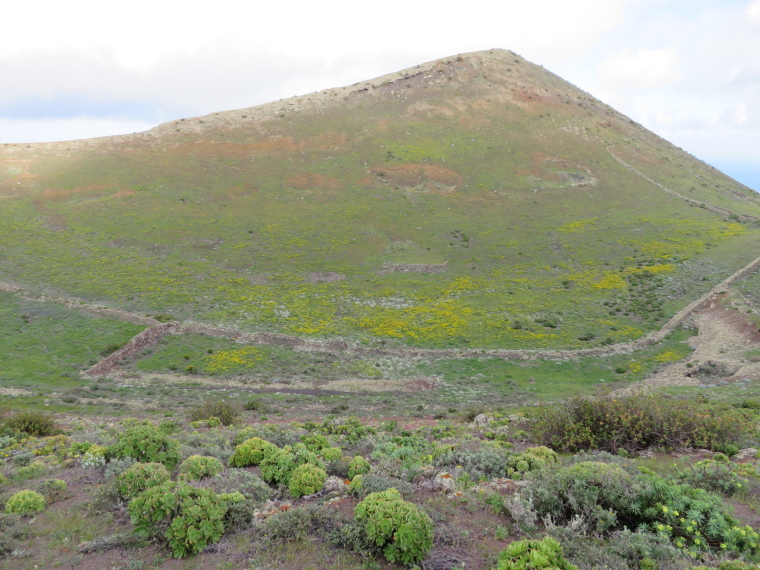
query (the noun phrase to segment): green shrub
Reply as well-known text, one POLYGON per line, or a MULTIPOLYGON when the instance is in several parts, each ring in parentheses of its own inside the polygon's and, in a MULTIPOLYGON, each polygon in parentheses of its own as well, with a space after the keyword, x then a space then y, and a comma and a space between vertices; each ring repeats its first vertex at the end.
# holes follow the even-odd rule
POLYGON ((308 539, 316 537, 328 538, 336 529, 338 523, 333 510, 323 505, 307 505, 300 508, 292 508, 288 510, 279 512, 267 518, 265 527, 268 538, 274 541, 290 541, 308 539))
POLYGON ((215 493, 207 489, 193 487, 186 483, 168 481, 159 486, 148 489, 130 501, 128 508, 128 512, 139 536, 147 537, 161 535, 166 538, 175 557, 180 558, 197 554, 210 544, 218 542, 224 532, 223 520, 227 510, 227 503, 215 493))
POLYGON ((397 478, 368 473, 370 474, 358 474, 352 479, 348 489, 350 493, 360 498, 363 498, 370 494, 382 492, 392 488, 397 490, 404 498, 411 498, 414 494, 414 487, 408 482, 397 478))
POLYGON ((182 462, 179 468, 179 477, 184 480, 199 480, 210 477, 213 477, 221 473, 224 467, 218 459, 212 457, 196 455, 192 455, 182 462))
POLYGON ((552 450, 544 446, 527 448, 524 452, 507 457, 507 473, 509 477, 520 478, 522 474, 541 469, 549 465, 557 463, 558 459, 558 455, 552 450))
POLYGON ((309 463, 298 466, 294 469, 287 486, 292 497, 297 498, 306 495, 310 495, 322 489, 326 476, 326 472, 318 467, 309 463))
POLYGON ((531 498, 536 517, 544 518, 550 516, 557 524, 582 523, 599 534, 628 528, 652 533, 667 539, 676 547, 696 555, 712 550, 753 554, 760 552, 760 536, 750 527, 741 525, 731 514, 721 498, 704 490, 672 482, 655 475, 625 471, 624 466, 593 461, 587 461, 556 469, 547 469, 529 474, 525 493, 531 498))
POLYGON ((361 456, 356 456, 351 459, 349 463, 348 478, 353 479, 356 475, 361 474, 366 474, 370 472, 371 467, 370 463, 366 459, 361 456))
POLYGON ((273 444, 258 437, 253 437, 236 446, 235 450, 230 460, 230 465, 234 467, 246 467, 260 464, 267 452, 273 452, 278 447, 273 444))
POLYGON ((341 460, 343 456, 343 453, 341 449, 337 447, 327 447, 322 449, 317 452, 318 454, 325 462, 330 463, 337 462, 341 460))
POLYGON ((326 420, 319 426, 319 430, 322 434, 329 435, 335 435, 340 436, 345 439, 348 443, 355 443, 367 435, 376 433, 376 429, 365 426, 356 418, 340 418, 342 419, 326 420))
POLYGON ((705 490, 722 493, 728 496, 732 496, 748 485, 749 481, 740 475, 737 469, 738 465, 734 463, 717 461, 706 459, 686 468, 677 471, 676 477, 679 481, 705 490))
POLYGON ((308 450, 316 453, 325 448, 329 447, 329 442, 327 438, 323 435, 319 434, 308 434, 301 437, 301 442, 306 446, 308 450))
POLYGON ((42 482, 37 486, 37 489, 45 498, 48 505, 66 498, 67 494, 67 482, 59 479, 50 479, 42 482))
POLYGON ((370 494, 355 507, 355 520, 363 525, 368 538, 378 547, 389 562, 399 562, 410 565, 415 564, 426 557, 433 544, 433 526, 430 518, 413 504, 403 500, 397 490, 392 488, 382 492, 370 494))
POLYGON ((240 529, 250 525, 254 517, 254 502, 248 500, 244 495, 239 492, 219 494, 220 500, 224 501, 227 507, 223 522, 225 530, 236 529, 240 529))
POLYGON ((170 480, 170 474, 166 467, 159 463, 136 463, 117 476, 116 488, 121 496, 130 499, 135 497, 144 491, 151 488, 159 486, 170 480))
POLYGON ((472 479, 505 477, 507 473, 509 453, 504 450, 493 446, 474 450, 463 447, 448 450, 438 454, 433 461, 433 465, 452 471, 457 466, 464 470, 472 479))
POLYGON ((246 470, 233 468, 225 471, 218 476, 205 482, 203 486, 221 494, 238 492, 244 495, 246 499, 254 503, 260 503, 271 498, 273 494, 273 490, 258 476, 246 470))
POLYGON ((237 406, 234 403, 221 400, 207 401, 191 410, 188 418, 190 422, 209 420, 216 417, 223 425, 227 426, 233 424, 239 413, 237 406))
POLYGON ((107 448, 106 458, 117 458, 130 457, 141 463, 161 463, 171 469, 180 461, 179 442, 151 424, 143 424, 130 427, 117 437, 117 443, 107 448))
POLYGON ((21 467, 16 471, 15 480, 23 480, 33 478, 43 473, 47 470, 47 466, 43 461, 39 460, 35 460, 27 466, 21 467))
POLYGON ((533 433, 540 442, 554 449, 573 452, 588 449, 596 449, 617 453, 622 449, 632 453, 654 446, 668 449, 687 446, 705 448, 717 451, 728 451, 735 448, 738 444, 751 430, 751 424, 740 411, 728 409, 724 410, 646 395, 640 395, 624 398, 607 397, 592 399, 578 397, 561 404, 543 406, 534 413, 533 433))
POLYGON ((546 537, 541 540, 526 540, 514 541, 500 553, 496 570, 525 570, 529 569, 564 570, 578 570, 578 567, 571 564, 564 559, 561 545, 551 537, 546 537))
POLYGON ((46 505, 45 497, 41 494, 31 490, 21 490, 10 497, 6 503, 5 508, 6 513, 16 514, 24 516, 29 516, 40 512, 44 510, 46 505))
POLYGON ((5 420, 4 424, 5 428, 32 436, 37 437, 45 437, 59 434, 62 431, 57 427, 53 418, 43 413, 32 411, 21 411, 5 420))
POLYGON ((293 472, 298 466, 306 464, 311 464, 323 469, 325 463, 314 453, 309 451, 304 445, 299 443, 292 446, 286 446, 281 449, 268 450, 265 454, 260 464, 262 478, 269 483, 288 485, 293 472))

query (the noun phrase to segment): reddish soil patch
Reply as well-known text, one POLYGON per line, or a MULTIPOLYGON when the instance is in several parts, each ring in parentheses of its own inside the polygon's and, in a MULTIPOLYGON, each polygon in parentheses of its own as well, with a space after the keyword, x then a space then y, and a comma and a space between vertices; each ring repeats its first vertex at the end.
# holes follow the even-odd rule
POLYGON ((320 190, 330 192, 336 191, 341 189, 343 184, 340 180, 319 174, 309 173, 289 177, 285 181, 286 185, 298 190, 320 190))
POLYGON ((436 386, 434 382, 430 380, 424 379, 418 379, 406 383, 405 386, 411 391, 428 391, 435 390, 436 386))

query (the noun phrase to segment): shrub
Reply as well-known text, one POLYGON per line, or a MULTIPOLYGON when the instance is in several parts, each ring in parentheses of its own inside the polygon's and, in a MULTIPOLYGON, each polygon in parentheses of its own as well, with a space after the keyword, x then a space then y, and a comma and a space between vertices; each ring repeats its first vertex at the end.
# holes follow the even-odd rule
POLYGON ((414 489, 412 485, 406 481, 397 478, 389 477, 373 474, 359 474, 352 479, 348 489, 350 493, 360 498, 366 497, 369 494, 382 492, 392 488, 397 490, 404 498, 411 498, 414 494, 414 489))
POLYGON ((44 496, 48 504, 59 501, 66 497, 67 488, 67 484, 65 481, 58 479, 51 479, 44 481, 37 486, 38 491, 44 496))
POLYGON ((22 467, 17 470, 15 478, 19 480, 27 479, 35 477, 45 472, 47 467, 43 461, 39 460, 36 460, 26 466, 22 467))
POLYGON ((705 490, 722 493, 731 497, 744 487, 748 485, 749 481, 737 472, 737 464, 730 462, 721 462, 707 459, 698 462, 694 465, 678 471, 675 475, 679 481, 705 490))
POLYGON ((389 562, 399 562, 410 565, 414 564, 426 557, 432 546, 433 538, 433 525, 428 515, 420 512, 415 505, 403 500, 397 490, 392 488, 382 492, 370 494, 355 507, 355 520, 363 526, 368 538, 378 547, 389 562))
POLYGON ((299 466, 309 463, 323 469, 325 464, 315 453, 311 452, 302 444, 296 444, 293 446, 286 446, 282 449, 276 448, 266 453, 260 464, 261 468, 261 475, 264 480, 271 483, 287 485, 289 482, 294 470, 299 466))
POLYGON ((45 497, 41 494, 31 490, 21 490, 10 497, 6 503, 5 508, 6 513, 16 514, 24 516, 29 516, 40 512, 44 510, 46 505, 45 497))
POLYGON ((451 470, 456 466, 460 466, 473 479, 501 477, 507 476, 508 454, 505 450, 493 447, 474 450, 461 447, 447 451, 438 455, 432 463, 437 467, 442 467, 451 470))
POLYGON ((96 445, 90 445, 81 458, 81 465, 85 468, 100 467, 104 466, 106 462, 106 458, 105 456, 108 451, 108 449, 102 446, 96 445))
POLYGON ((19 432, 36 437, 45 437, 59 434, 62 431, 57 427, 53 418, 43 413, 32 411, 22 411, 5 420, 4 426, 14 431, 19 432))
POLYGON ((599 533, 629 528, 652 533, 667 539, 675 546, 695 555, 714 549, 729 552, 754 554, 760 552, 760 536, 750 527, 741 525, 731 514, 721 498, 706 491, 683 484, 674 483, 657 476, 643 473, 635 475, 624 470, 622 466, 591 461, 587 461, 553 470, 542 470, 529 475, 526 494, 532 498, 535 515, 539 517, 550 517, 557 523, 571 523, 577 526, 586 526, 599 533))
POLYGON ((309 463, 298 466, 294 469, 289 481, 288 486, 291 496, 297 498, 306 495, 310 495, 322 489, 326 476, 326 472, 318 467, 309 463))
POLYGON ((523 453, 510 456, 507 460, 507 475, 514 478, 518 478, 525 473, 541 469, 549 465, 557 463, 558 459, 558 455, 552 450, 544 446, 540 446, 526 449, 523 453))
POLYGON ((341 449, 337 447, 327 447, 322 449, 317 452, 318 454, 325 462, 330 463, 337 462, 341 460, 343 456, 343 453, 341 449))
POLYGON ((523 570, 527 569, 572 570, 578 570, 578 567, 565 561, 560 543, 549 536, 541 540, 526 540, 514 541, 500 553, 496 570, 523 570))
POLYGON ((104 471, 104 478, 108 481, 113 480, 135 464, 137 462, 132 458, 124 458, 120 459, 112 459, 107 465, 104 471))
POLYGON ((179 477, 185 480, 200 480, 209 477, 213 477, 219 474, 224 469, 222 464, 217 458, 197 455, 192 455, 185 460, 179 467, 179 477))
POLYGON ((239 413, 237 407, 234 403, 221 400, 207 401, 190 411, 188 420, 192 422, 196 421, 209 420, 212 418, 218 418, 222 425, 228 426, 234 422, 239 413))
POLYGON ((327 435, 337 435, 343 437, 348 443, 355 443, 365 436, 377 432, 374 428, 364 426, 358 418, 348 418, 338 419, 324 421, 319 427, 321 433, 327 435))
POLYGON ((717 451, 728 451, 736 446, 751 428, 750 423, 742 413, 736 410, 722 410, 646 395, 640 395, 617 399, 610 397, 591 399, 578 397, 561 404, 541 407, 534 415, 533 433, 540 442, 554 449, 573 452, 586 449, 597 449, 616 453, 621 449, 634 452, 653 446, 671 448, 687 446, 706 448, 717 451))
POLYGON ((224 533, 223 520, 227 510, 227 503, 211 490, 191 486, 186 483, 168 481, 159 486, 148 489, 130 501, 128 508, 129 514, 139 536, 147 537, 162 534, 166 538, 175 557, 180 558, 199 553, 207 546, 218 541, 224 533))
POLYGON ((246 467, 260 464, 267 452, 272 452, 278 447, 273 444, 258 437, 253 437, 236 446, 234 453, 230 459, 230 465, 234 467, 246 467))
POLYGON ((266 534, 273 541, 287 541, 308 539, 317 536, 326 538, 336 529, 337 523, 334 511, 322 505, 308 505, 301 508, 293 508, 277 513, 266 519, 266 534))
POLYGON ((329 442, 325 436, 320 434, 309 434, 301 437, 301 442, 306 446, 308 450, 314 452, 318 452, 324 448, 329 447, 329 442))
POLYGON ((254 474, 242 469, 228 469, 215 478, 204 481, 203 486, 221 494, 238 492, 245 496, 245 498, 255 503, 260 503, 271 498, 273 494, 272 490, 261 478, 254 474))
POLYGON ((131 499, 148 489, 159 486, 170 480, 170 474, 164 465, 157 463, 136 463, 117 476, 117 490, 122 497, 131 499))
POLYGON ((106 454, 107 458, 117 458, 130 457, 141 463, 161 463, 171 469, 180 461, 179 442, 166 434, 151 424, 142 424, 127 428, 125 432, 119 434, 116 444, 109 447, 106 454))
POLYGON ((371 466, 369 462, 361 456, 356 456, 349 461, 348 479, 352 479, 358 474, 366 474, 370 472, 371 466))

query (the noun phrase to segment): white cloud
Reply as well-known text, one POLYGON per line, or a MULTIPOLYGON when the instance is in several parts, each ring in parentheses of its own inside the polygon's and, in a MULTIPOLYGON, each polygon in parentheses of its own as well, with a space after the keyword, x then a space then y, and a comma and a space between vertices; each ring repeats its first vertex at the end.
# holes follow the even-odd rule
POLYGON ((17 120, 0 118, 0 138, 5 142, 28 143, 42 141, 62 141, 140 132, 151 128, 151 124, 139 121, 135 121, 82 116, 68 119, 45 119, 17 120))
POLYGON ((663 49, 637 49, 627 48, 604 59, 599 66, 598 74, 603 83, 617 87, 659 87, 675 81, 680 77, 675 68, 680 58, 674 51, 663 49))
POLYGON ((741 102, 736 104, 733 108, 731 112, 731 117, 736 125, 742 125, 748 121, 747 106, 746 102, 741 102))
POLYGON ((746 10, 746 14, 751 18, 755 20, 760 20, 760 0, 756 0, 749 4, 746 10))

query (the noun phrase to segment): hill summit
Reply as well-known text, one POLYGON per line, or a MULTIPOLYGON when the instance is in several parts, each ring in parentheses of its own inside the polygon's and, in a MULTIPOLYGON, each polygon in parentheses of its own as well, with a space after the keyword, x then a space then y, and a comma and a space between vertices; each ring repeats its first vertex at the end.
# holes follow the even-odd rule
POLYGON ((35 293, 52 293, 142 314, 167 314, 175 319, 364 344, 493 348, 581 348, 638 339, 752 259, 760 238, 760 196, 657 136, 568 82, 506 50, 488 50, 441 59, 365 82, 248 108, 168 122, 142 134, 57 143, 0 146, 0 280, 35 293))

